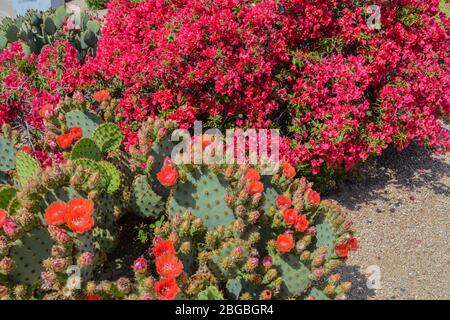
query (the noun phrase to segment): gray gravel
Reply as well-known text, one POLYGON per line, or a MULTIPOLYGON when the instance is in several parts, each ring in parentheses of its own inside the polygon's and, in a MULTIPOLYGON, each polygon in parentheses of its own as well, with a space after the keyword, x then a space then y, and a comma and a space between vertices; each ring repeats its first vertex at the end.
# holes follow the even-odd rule
POLYGON ((449 242, 450 220, 450 155, 436 157, 429 152, 416 146, 412 146, 400 153, 390 150, 383 156, 365 165, 358 170, 359 177, 340 183, 338 189, 329 195, 347 209, 349 218, 353 221, 357 229, 360 247, 357 253, 350 257, 342 272, 343 277, 355 283, 348 298, 353 299, 450 299, 450 246, 449 242), (367 289, 368 266, 378 266, 381 272, 380 289, 367 289))

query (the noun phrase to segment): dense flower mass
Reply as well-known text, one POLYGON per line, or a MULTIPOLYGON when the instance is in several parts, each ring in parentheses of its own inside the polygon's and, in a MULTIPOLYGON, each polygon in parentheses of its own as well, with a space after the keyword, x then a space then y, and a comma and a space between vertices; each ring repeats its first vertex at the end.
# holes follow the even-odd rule
POLYGON ((94 68, 107 80, 120 79, 124 87, 119 105, 123 127, 128 134, 129 142, 134 143, 133 122, 142 120, 149 114, 177 120, 180 126, 190 126, 195 119, 205 120, 212 125, 226 121, 236 126, 279 127, 286 136, 283 143, 283 157, 294 164, 304 164, 313 175, 319 173, 323 166, 349 168, 373 154, 380 154, 386 146, 393 143, 402 149, 415 139, 441 152, 450 148, 450 136, 441 126, 440 117, 450 114, 448 87, 450 83, 449 62, 449 21, 438 9, 438 0, 378 1, 381 12, 381 30, 369 29, 366 23, 369 16, 363 2, 344 0, 299 1, 293 0, 170 1, 150 0, 136 2, 115 0, 110 2, 107 20, 94 68))

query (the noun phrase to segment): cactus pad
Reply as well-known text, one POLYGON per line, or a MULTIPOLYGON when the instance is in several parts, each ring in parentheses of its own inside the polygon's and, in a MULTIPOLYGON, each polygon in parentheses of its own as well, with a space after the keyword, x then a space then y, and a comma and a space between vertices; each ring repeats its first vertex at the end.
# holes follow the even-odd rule
POLYGON ((241 248, 243 257, 249 256, 249 249, 244 241, 240 240, 232 240, 227 242, 219 249, 215 251, 209 262, 208 266, 210 269, 216 276, 221 277, 228 279, 236 277, 239 273, 244 263, 244 259, 237 262, 233 262, 230 266, 225 268, 223 264, 224 259, 228 259, 233 260, 232 256, 233 252, 237 247, 241 248))
POLYGON ((169 190, 158 183, 157 177, 157 173, 161 170, 164 164, 164 160, 168 157, 170 158, 174 145, 170 139, 171 138, 167 137, 161 141, 154 143, 152 147, 152 151, 151 155, 154 157, 154 161, 152 170, 151 175, 152 181, 154 181, 155 188, 155 192, 164 198, 167 198, 169 195, 169 190))
POLYGON ((23 151, 19 151, 16 155, 16 168, 19 181, 22 185, 24 185, 30 177, 35 177, 36 173, 36 170, 40 168, 40 164, 31 156, 23 151))
POLYGON ((133 184, 133 189, 131 202, 131 206, 134 211, 140 216, 146 218, 153 217, 151 218, 156 218, 162 214, 164 210, 164 202, 162 201, 160 196, 155 193, 152 189, 145 176, 138 176, 135 180, 133 184))
POLYGON ((232 223, 235 219, 233 211, 229 208, 224 199, 227 192, 227 183, 222 175, 215 173, 208 169, 196 169, 187 176, 187 181, 183 183, 178 183, 168 201, 168 211, 169 215, 182 214, 187 211, 191 211, 196 216, 201 218, 208 230, 214 230, 218 225, 227 226, 232 223))
POLYGON ((101 152, 99 148, 93 140, 87 138, 83 138, 78 141, 74 146, 71 153, 71 159, 77 159, 84 158, 91 159, 97 161, 101 160, 102 154, 101 156, 101 152))
POLYGON ((100 117, 94 113, 81 111, 80 110, 77 110, 69 112, 65 115, 68 128, 80 127, 82 129, 83 137, 87 138, 91 137, 95 129, 100 125, 102 121, 100 117))
POLYGON ((116 125, 112 123, 105 123, 96 128, 93 133, 92 138, 99 147, 102 152, 104 153, 108 152, 113 151, 119 148, 121 144, 123 139, 123 135, 120 128, 116 125))
POLYGON ((299 296, 303 294, 305 290, 309 287, 310 283, 309 275, 311 274, 309 269, 304 265, 303 265, 299 259, 299 257, 293 254, 289 254, 282 257, 278 256, 272 257, 273 261, 273 265, 277 268, 279 273, 283 279, 283 283, 280 290, 280 295, 282 298, 286 298, 295 296, 299 296))
POLYGON ((35 283, 39 278, 40 274, 43 270, 41 263, 51 255, 51 248, 54 242, 50 237, 46 229, 40 228, 36 228, 30 233, 24 234, 20 242, 10 250, 10 257, 16 262, 16 267, 9 276, 13 283, 17 283, 31 285, 35 283))
POLYGON ((316 228, 317 226, 316 241, 316 247, 327 246, 328 250, 327 254, 330 255, 333 251, 329 249, 334 247, 334 243, 336 236, 335 236, 333 227, 329 221, 322 215, 317 219, 316 228))
POLYGON ((330 298, 322 291, 314 287, 310 290, 309 296, 314 298, 314 300, 330 300, 330 298))
POLYGON ((11 170, 15 168, 15 163, 16 153, 13 145, 3 137, 0 137, 0 171, 6 171, 11 170))
POLYGON ((240 277, 236 277, 236 278, 228 280, 226 284, 226 289, 229 297, 228 298, 232 300, 239 300, 240 297, 245 293, 249 293, 252 299, 257 299, 258 297, 257 287, 254 285, 245 281, 245 280, 240 277))
POLYGON ((208 286, 207 288, 200 292, 197 296, 197 300, 224 300, 224 298, 222 294, 216 286, 208 286))
POLYGON ((78 166, 82 166, 83 168, 91 171, 100 173, 99 191, 102 192, 106 191, 108 189, 109 183, 108 178, 108 174, 104 168, 98 163, 90 159, 84 159, 76 159, 74 163, 78 166))
POLYGON ((103 161, 98 164, 100 165, 107 174, 109 185, 108 183, 107 192, 111 194, 117 191, 120 187, 121 183, 121 179, 120 174, 114 165, 108 162, 104 161, 103 161))
POLYGON ((11 201, 15 196, 17 192, 17 189, 13 188, 15 187, 7 186, 0 186, 0 209, 7 209, 11 201))

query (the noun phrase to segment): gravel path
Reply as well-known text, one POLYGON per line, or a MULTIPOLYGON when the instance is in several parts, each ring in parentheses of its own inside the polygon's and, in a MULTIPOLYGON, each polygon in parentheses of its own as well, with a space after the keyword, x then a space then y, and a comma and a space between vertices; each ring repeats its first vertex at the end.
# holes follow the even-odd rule
POLYGON ((358 170, 359 178, 340 183, 339 188, 328 196, 336 200, 347 209, 350 218, 357 228, 360 245, 358 252, 349 258, 348 265, 342 269, 342 276, 355 284, 349 296, 350 299, 450 299, 450 154, 438 157, 432 155, 427 151, 416 146, 412 146, 400 153, 390 150, 383 156, 372 163, 365 165, 358 170), (367 289, 368 266, 379 266, 381 289, 367 289))

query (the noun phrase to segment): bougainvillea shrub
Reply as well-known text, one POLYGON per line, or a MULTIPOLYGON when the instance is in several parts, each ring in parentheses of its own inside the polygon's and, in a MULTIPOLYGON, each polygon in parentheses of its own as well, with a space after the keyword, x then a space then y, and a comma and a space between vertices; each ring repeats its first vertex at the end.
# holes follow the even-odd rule
POLYGON ((295 0, 271 0, 255 1, 233 0, 201 1, 149 0, 142 1, 114 0, 110 2, 97 59, 91 69, 104 79, 121 83, 119 110, 121 125, 132 144, 136 142, 135 130, 138 122, 150 115, 176 120, 181 127, 188 127, 198 118, 212 126, 267 127, 280 128, 284 134, 284 157, 304 170, 317 174, 325 167, 343 167, 348 169, 373 154, 379 154, 391 143, 402 149, 415 139, 439 152, 450 148, 449 135, 441 126, 440 118, 450 113, 448 88, 450 83, 449 68, 449 21, 438 9, 438 0, 426 1, 414 0, 380 1, 381 29, 369 29, 366 2, 342 0, 301 1, 295 0))

